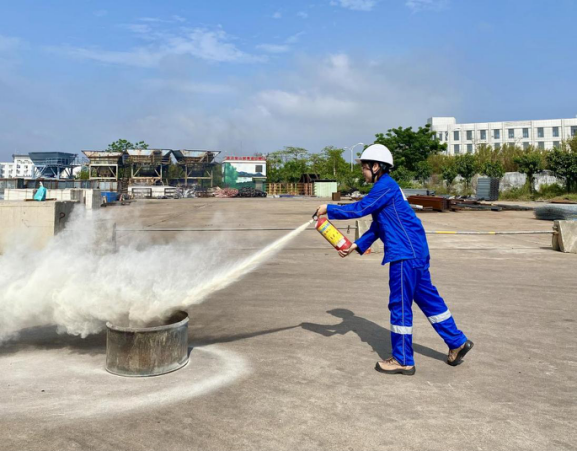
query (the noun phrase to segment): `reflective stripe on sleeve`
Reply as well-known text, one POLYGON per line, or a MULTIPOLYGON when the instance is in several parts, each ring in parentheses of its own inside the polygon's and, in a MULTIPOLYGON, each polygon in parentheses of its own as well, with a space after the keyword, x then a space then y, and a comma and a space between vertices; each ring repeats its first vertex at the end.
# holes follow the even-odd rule
POLYGON ((452 316, 449 310, 447 310, 447 311, 438 315, 431 316, 427 317, 431 324, 439 323, 448 319, 452 316))
POLYGON ((391 324, 391 331, 398 334, 407 335, 411 335, 412 333, 412 327, 410 327, 394 325, 391 324))

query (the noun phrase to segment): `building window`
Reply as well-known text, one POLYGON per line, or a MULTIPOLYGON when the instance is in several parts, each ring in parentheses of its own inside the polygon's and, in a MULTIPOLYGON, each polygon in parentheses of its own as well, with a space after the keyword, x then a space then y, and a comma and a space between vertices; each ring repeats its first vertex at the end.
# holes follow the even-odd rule
POLYGON ((473 145, 471 144, 467 144, 467 151, 470 155, 473 151, 473 145))
POLYGON ((577 134, 577 126, 571 126, 571 136, 576 136, 577 134))
POLYGON ((552 133, 553 137, 559 137, 559 127, 553 127, 552 129, 552 133))
POLYGON ((480 139, 482 140, 486 140, 487 138, 487 131, 485 130, 480 130, 480 139))
POLYGON ((524 142, 523 145, 523 149, 525 150, 529 148, 529 144, 528 142, 524 142))
POLYGON ((441 142, 443 139, 443 133, 441 132, 440 133, 439 131, 438 138, 441 142))
POLYGON ((544 128, 542 127, 538 127, 537 130, 537 134, 538 138, 543 138, 544 136, 544 128))
POLYGON ((473 132, 470 130, 469 129, 466 133, 466 139, 470 141, 473 139, 473 132))
POLYGON ((460 153, 460 146, 459 144, 455 144, 454 147, 454 154, 457 155, 460 153))
POLYGON ((453 139, 454 141, 458 141, 460 140, 459 131, 453 131, 454 135, 453 139))
POLYGON ((529 138, 529 129, 527 128, 523 128, 523 138, 529 138))
POLYGON ((263 171, 263 165, 255 165, 255 172, 258 173, 262 173, 263 171))
POLYGON ((501 148, 501 144, 499 143, 495 143, 494 145, 494 149, 497 150, 499 150, 501 148))
POLYGON ((508 138, 510 139, 514 139, 514 129, 508 129, 508 138))
POLYGON ((500 130, 497 129, 493 131, 494 139, 498 140, 499 138, 500 140, 500 130))
POLYGON ((541 142, 538 142, 538 149, 543 150, 545 149, 545 143, 543 141, 539 141, 541 142))
POLYGON ((558 141, 554 141, 553 143, 553 147, 556 148, 560 148, 560 142, 558 141))

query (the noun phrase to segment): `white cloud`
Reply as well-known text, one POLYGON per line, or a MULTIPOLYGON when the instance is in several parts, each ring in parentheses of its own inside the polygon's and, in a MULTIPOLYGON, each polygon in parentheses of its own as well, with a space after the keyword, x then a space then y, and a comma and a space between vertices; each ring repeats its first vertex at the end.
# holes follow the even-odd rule
POLYGON ((449 0, 406 0, 405 4, 414 12, 418 12, 426 10, 436 10, 436 11, 444 9, 448 6, 449 0))
POLYGON ((290 50, 290 46, 286 45, 270 44, 260 44, 255 47, 258 49, 268 53, 275 54, 285 53, 289 51, 290 50))
POLYGON ((157 90, 162 90, 166 89, 179 92, 191 94, 230 94, 236 91, 233 86, 222 84, 199 82, 189 80, 167 79, 151 79, 144 82, 145 86, 157 90))
POLYGON ((259 93, 255 96, 254 100, 260 111, 266 111, 269 115, 277 117, 290 117, 295 118, 299 121, 312 118, 320 119, 328 119, 332 117, 345 116, 352 114, 356 111, 357 106, 354 101, 341 99, 329 94, 323 94, 312 92, 303 91, 299 92, 292 92, 280 90, 267 90, 259 93))
POLYGON ((138 34, 145 34, 150 44, 146 46, 134 48, 126 51, 114 51, 95 48, 83 48, 68 46, 49 48, 52 52, 77 58, 88 59, 110 64, 118 64, 141 67, 153 67, 159 65, 164 58, 175 55, 186 56, 191 56, 202 60, 214 62, 249 63, 263 62, 267 59, 261 56, 249 54, 241 50, 231 41, 235 39, 219 28, 212 30, 200 28, 181 30, 178 35, 171 35, 163 33, 153 33, 147 32, 147 24, 140 27, 133 25, 129 29, 138 34))
POLYGON ((109 11, 102 9, 101 10, 97 10, 93 12, 93 15, 97 17, 103 17, 107 15, 109 11))
POLYGON ((149 33, 153 30, 151 26, 147 24, 125 24, 127 25, 123 25, 123 27, 134 33, 145 34, 149 33))
POLYGON ((376 4, 378 0, 331 0, 331 5, 336 6, 340 6, 347 9, 359 11, 371 11, 376 4))
MULTIPOLYGON (((73 86, 51 85, 49 81, 33 82, 24 75, 15 73, 12 80, 6 83, 0 70, 0 95, 11 114, 3 118, 4 127, 0 132, 0 149, 26 152, 38 147, 55 148, 76 152, 82 148, 104 148, 110 142, 123 136, 145 141, 156 147, 181 148, 209 148, 249 155, 256 151, 269 152, 287 145, 298 145, 315 152, 327 145, 343 146, 359 142, 373 142, 374 134, 398 126, 421 125, 432 115, 460 115, 462 111, 459 93, 465 84, 449 60, 425 54, 411 55, 402 58, 383 55, 364 59, 343 52, 322 57, 300 55, 277 72, 258 71, 258 75, 238 75, 223 82, 215 76, 217 68, 208 61, 199 60, 189 65, 176 62, 177 72, 166 66, 151 79, 139 79, 139 71, 120 68, 115 84, 109 85, 103 80, 92 80, 73 86), (113 98, 116 108, 109 109, 113 98), (212 95, 207 102, 204 95, 212 95)), ((109 53, 106 57, 115 61, 128 55, 109 53)))
POLYGON ((302 18, 304 19, 306 19, 310 16, 309 15, 307 12, 303 11, 299 11, 297 14, 297 16, 302 18))
POLYGON ((297 43, 300 39, 300 37, 304 35, 305 33, 306 32, 302 31, 288 37, 285 41, 285 43, 289 44, 293 44, 297 43))
POLYGON ((11 37, 0 35, 0 52, 7 52, 16 50, 17 48, 21 46, 22 42, 19 38, 11 37))
POLYGON ((197 28, 187 32, 184 36, 175 37, 168 39, 167 45, 165 51, 172 54, 183 55, 191 55, 208 61, 223 62, 242 62, 246 63, 257 62, 262 62, 264 58, 257 56, 248 54, 240 50, 231 42, 232 38, 221 29, 211 30, 197 28))
POLYGON ((272 15, 273 20, 274 19, 278 19, 282 18, 282 13, 280 11, 278 11, 276 12, 272 15))

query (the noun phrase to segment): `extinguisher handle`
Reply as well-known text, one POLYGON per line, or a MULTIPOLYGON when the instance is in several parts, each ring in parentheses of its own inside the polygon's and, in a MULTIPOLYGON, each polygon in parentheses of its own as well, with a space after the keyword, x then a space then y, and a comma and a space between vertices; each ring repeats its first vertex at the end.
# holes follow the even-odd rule
POLYGON ((318 221, 318 209, 313 213, 312 218, 312 219, 316 221, 317 219, 318 221))

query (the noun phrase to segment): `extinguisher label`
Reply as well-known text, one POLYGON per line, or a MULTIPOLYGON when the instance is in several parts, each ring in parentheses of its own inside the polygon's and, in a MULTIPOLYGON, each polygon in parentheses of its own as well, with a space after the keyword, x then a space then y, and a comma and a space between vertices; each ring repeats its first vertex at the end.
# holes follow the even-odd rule
POLYGON ((339 247, 343 244, 344 238, 342 234, 333 226, 328 222, 323 225, 320 231, 327 240, 335 247, 339 247))

